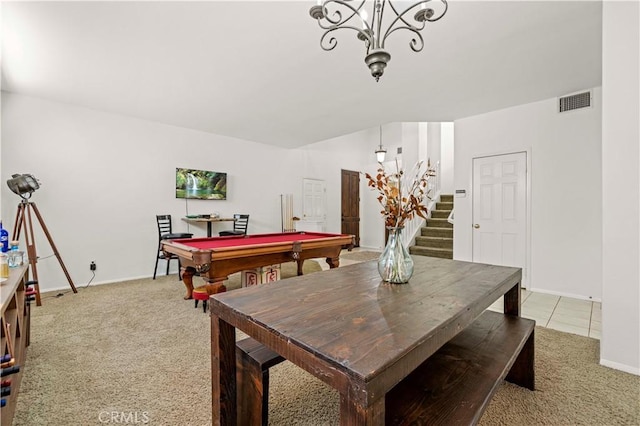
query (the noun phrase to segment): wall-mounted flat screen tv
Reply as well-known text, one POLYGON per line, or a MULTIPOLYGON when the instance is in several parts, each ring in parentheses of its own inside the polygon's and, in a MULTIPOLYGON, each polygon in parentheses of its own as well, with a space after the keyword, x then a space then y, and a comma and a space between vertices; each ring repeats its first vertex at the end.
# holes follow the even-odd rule
POLYGON ((227 194, 227 174, 219 172, 180 168, 176 168, 176 198, 215 200, 226 200, 227 194))

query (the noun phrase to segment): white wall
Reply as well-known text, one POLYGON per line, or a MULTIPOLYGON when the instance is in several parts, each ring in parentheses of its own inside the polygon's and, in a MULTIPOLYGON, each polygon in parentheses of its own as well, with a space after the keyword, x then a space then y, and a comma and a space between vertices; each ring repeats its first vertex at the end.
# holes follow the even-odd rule
MULTIPOLYGON (((328 213, 335 212, 327 215, 326 231, 339 233, 341 229, 341 169, 362 172, 371 170, 375 171, 376 163, 374 152, 379 141, 379 129, 375 128, 309 145, 299 149, 300 154, 303 159, 303 166, 298 171, 300 178, 310 178, 323 180, 326 182, 327 194, 326 200, 328 213)), ((361 214, 361 246, 368 247, 367 234, 367 220, 362 215, 368 211, 361 206, 360 212, 361 214)), ((361 200, 364 190, 364 176, 360 176, 360 182, 361 200)))
POLYGON ((437 186, 441 194, 454 194, 454 122, 430 122, 424 123, 421 129, 426 129, 427 137, 427 156, 431 161, 431 166, 439 169, 436 178, 438 183, 437 186))
MULTIPOLYGON (((384 245, 384 221, 380 213, 381 208, 376 199, 377 194, 368 187, 364 173, 375 174, 379 166, 374 153, 379 144, 380 136, 379 126, 306 146, 298 150, 303 152, 305 177, 325 180, 327 184, 327 205, 328 209, 339 213, 327 218, 327 232, 340 232, 341 228, 340 216, 341 198, 341 169, 361 172, 360 183, 360 247, 380 250, 384 245)), ((382 126, 382 143, 387 151, 385 163, 390 166, 396 156, 397 148, 404 146, 406 134, 412 127, 408 127, 401 123, 389 123, 382 126)))
POLYGON ((454 122, 443 122, 441 125, 441 156, 440 173, 441 177, 440 181, 442 194, 454 194, 454 122))
POLYGON ((406 170, 410 170, 421 160, 419 156, 419 123, 409 122, 411 123, 402 123, 402 151, 401 155, 403 163, 403 168, 406 170))
MULTIPOLYGON (((251 214, 249 228, 251 233, 281 231, 279 194, 287 192, 301 193, 301 182, 289 179, 291 171, 299 164, 300 153, 269 146, 82 108, 2 92, 3 119, 2 136, 2 216, 5 226, 11 231, 19 198, 9 190, 5 182, 14 173, 32 173, 43 183, 33 196, 75 285, 79 287, 87 283, 91 276, 88 265, 94 259, 97 264, 96 283, 107 282, 152 275, 157 241, 156 214, 173 214, 174 231, 187 231, 187 225, 179 219, 186 214, 185 200, 175 198, 175 167, 182 167, 228 172, 228 201, 189 200, 189 213, 209 213, 215 211, 227 216, 237 212, 251 214)), ((69 286, 55 257, 46 258, 53 251, 35 223, 38 254, 42 259, 38 264, 41 290, 63 289, 69 286)), ((191 232, 204 237, 206 228, 191 227, 191 232)))
POLYGON ((474 157, 523 151, 528 151, 530 155, 531 202, 530 289, 578 298, 601 300, 602 213, 601 208, 601 90, 597 87, 594 91, 594 106, 561 114, 556 113, 556 98, 493 112, 455 121, 455 189, 466 189, 467 198, 455 198, 454 258, 462 260, 472 260, 472 161, 474 157))
MULTIPOLYGON (((377 193, 368 187, 364 173, 375 174, 379 166, 374 153, 380 141, 380 128, 375 127, 306 146, 298 150, 303 153, 304 177, 324 180, 327 184, 327 209, 338 213, 327 218, 327 232, 340 232, 341 228, 340 218, 341 196, 340 170, 343 169, 361 172, 360 187, 360 244, 362 248, 379 249, 384 248, 384 221, 380 213, 381 207, 376 199, 377 193)), ((395 170, 395 159, 399 158, 399 166, 409 171, 417 163, 420 151, 419 123, 389 123, 382 126, 382 143, 387 151, 384 167, 389 170, 395 170), (397 155, 397 149, 402 147, 402 155, 397 155)))
MULTIPOLYGON (((435 168, 437 164, 441 161, 441 152, 442 142, 441 127, 441 123, 437 122, 428 122, 427 125, 427 151, 428 157, 431 162, 431 166, 435 168)), ((441 177, 436 178, 441 181, 441 177)))
POLYGON ((640 131, 639 127, 640 107, 640 6, 638 2, 603 2, 603 73, 602 178, 603 196, 602 200, 603 272, 601 363, 605 365, 640 375, 640 188, 640 131))

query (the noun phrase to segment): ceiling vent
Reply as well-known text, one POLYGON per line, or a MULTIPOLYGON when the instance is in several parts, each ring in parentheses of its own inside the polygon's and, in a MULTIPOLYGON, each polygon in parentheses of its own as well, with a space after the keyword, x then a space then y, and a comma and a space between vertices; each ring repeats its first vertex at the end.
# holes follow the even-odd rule
POLYGON ((565 96, 559 98, 559 104, 558 102, 559 112, 561 113, 582 108, 591 107, 592 95, 591 91, 587 91, 579 93, 565 96))

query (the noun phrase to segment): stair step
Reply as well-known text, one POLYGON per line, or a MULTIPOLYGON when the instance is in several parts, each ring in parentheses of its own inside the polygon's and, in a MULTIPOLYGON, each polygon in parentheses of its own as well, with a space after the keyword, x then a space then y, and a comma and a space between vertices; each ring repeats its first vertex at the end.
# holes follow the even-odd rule
POLYGON ((428 237, 438 237, 453 238, 453 228, 447 228, 427 227, 421 227, 421 236, 428 237))
POLYGON ((416 239, 416 246, 431 248, 443 248, 453 250, 453 238, 433 237, 418 236, 416 239))
POLYGON ((450 214, 450 211, 448 210, 431 210, 431 217, 434 218, 443 218, 447 219, 450 214))
POLYGON ((453 228, 453 224, 448 222, 446 218, 431 218, 426 221, 426 227, 447 228, 453 228))
POLYGON ((436 248, 429 248, 417 246, 412 246, 409 250, 411 254, 425 256, 442 258, 449 259, 453 259, 453 250, 448 249, 436 248))
POLYGON ((447 220, 454 205, 454 196, 451 194, 440 194, 440 201, 436 203, 435 209, 431 210, 431 217, 426 221, 426 225, 421 228, 420 236, 416 237, 415 245, 409 248, 411 254, 449 259, 453 259, 453 225, 447 220))
POLYGON ((453 210, 454 204, 453 202, 437 202, 436 205, 436 210, 446 210, 450 211, 453 210))

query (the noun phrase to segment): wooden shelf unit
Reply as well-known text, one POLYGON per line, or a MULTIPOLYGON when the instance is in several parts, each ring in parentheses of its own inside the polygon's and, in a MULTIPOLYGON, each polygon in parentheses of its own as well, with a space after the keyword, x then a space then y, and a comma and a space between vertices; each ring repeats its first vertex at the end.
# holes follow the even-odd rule
POLYGON ((26 356, 26 349, 29 344, 30 312, 30 306, 25 300, 25 284, 28 280, 28 264, 19 267, 10 269, 10 274, 7 280, 2 283, 0 289, 1 314, 0 321, 1 338, 0 343, 0 350, 2 355, 11 353, 10 344, 13 351, 13 357, 15 361, 15 366, 20 366, 20 372, 2 377, 2 380, 11 379, 11 394, 2 398, 6 400, 6 406, 0 408, 0 424, 12 425, 16 402, 23 373, 26 356), (5 333, 8 329, 9 336, 5 333))

